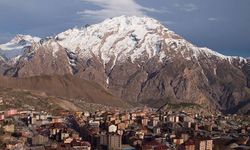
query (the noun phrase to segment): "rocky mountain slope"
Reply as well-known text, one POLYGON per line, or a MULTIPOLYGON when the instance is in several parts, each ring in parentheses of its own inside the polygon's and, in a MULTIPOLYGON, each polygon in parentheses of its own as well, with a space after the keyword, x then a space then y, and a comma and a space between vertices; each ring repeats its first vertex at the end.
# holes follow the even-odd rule
POLYGON ((32 110, 43 111, 48 112, 55 115, 63 111, 71 111, 69 112, 83 111, 96 112, 96 110, 101 110, 122 109, 128 109, 133 107, 127 107, 130 105, 123 105, 121 101, 113 101, 117 104, 119 103, 119 105, 111 105, 107 105, 107 103, 111 104, 109 100, 105 101, 102 101, 105 103, 99 104, 95 103, 86 101, 87 100, 79 99, 74 99, 64 98, 56 96, 51 96, 43 92, 31 90, 12 89, 10 88, 1 88, 0 86, 0 99, 1 101, 0 110, 5 110, 9 108, 14 108, 26 110, 32 110))
POLYGON ((164 26, 159 22, 151 18, 143 17, 130 17, 123 16, 105 20, 102 23, 86 27, 70 29, 55 36, 43 39, 29 37, 20 35, 9 43, 0 45, 0 73, 5 76, 9 76, 19 78, 46 75, 61 75, 70 74, 76 78, 80 78, 97 83, 115 96, 127 101, 146 103, 153 106, 154 102, 158 104, 163 104, 167 101, 176 102, 184 102, 200 104, 210 109, 218 109, 222 111, 226 111, 236 107, 243 101, 249 101, 250 97, 250 61, 240 57, 225 56, 207 48, 201 48, 194 45, 164 26))
POLYGON ((44 93, 48 96, 53 96, 59 98, 74 99, 78 101, 83 101, 91 103, 95 103, 102 104, 108 106, 121 107, 126 108, 130 108, 127 104, 122 102, 122 100, 118 98, 113 96, 99 85, 93 82, 85 81, 87 80, 77 78, 70 75, 65 75, 61 76, 57 75, 52 75, 54 76, 37 76, 26 78, 17 78, 1 77, 0 75, 0 90, 1 92, 1 88, 8 88, 20 90, 27 90, 31 92, 36 92, 44 93))

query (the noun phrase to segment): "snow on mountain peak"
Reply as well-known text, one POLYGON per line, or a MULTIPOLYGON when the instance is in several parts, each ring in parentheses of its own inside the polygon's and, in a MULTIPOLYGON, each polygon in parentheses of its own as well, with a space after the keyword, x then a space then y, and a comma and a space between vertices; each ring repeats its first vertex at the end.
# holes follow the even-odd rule
POLYGON ((163 58, 164 53, 161 49, 161 45, 164 40, 163 36, 167 33, 170 33, 170 31, 157 21, 151 18, 143 17, 136 17, 134 16, 130 17, 123 16, 105 20, 99 24, 92 25, 88 27, 79 29, 74 28, 66 31, 62 33, 58 34, 56 38, 61 45, 66 48, 76 53, 83 57, 91 57, 94 55, 100 58, 104 65, 109 62, 113 58, 114 63, 119 60, 119 61, 123 61, 129 58, 133 61, 139 58, 144 54, 146 54, 148 59, 156 55, 163 58))
POLYGON ((153 57, 158 57, 160 62, 166 58, 170 60, 173 55, 177 57, 180 53, 183 58, 189 60, 194 59, 198 60, 198 57, 203 56, 210 58, 213 57, 230 61, 236 57, 226 56, 207 48, 200 48, 187 41, 167 28, 158 21, 152 18, 147 17, 125 16, 121 16, 119 17, 111 18, 107 19, 100 23, 80 28, 73 28, 59 34, 54 38, 54 37, 42 39, 28 35, 18 35, 8 43, 0 45, 0 55, 8 59, 16 58, 22 55, 25 47, 30 46, 35 43, 41 43, 34 45, 39 47, 40 44, 50 44, 50 47, 54 47, 53 54, 54 57, 61 46, 70 52, 82 58, 87 58, 97 57, 104 65, 112 61, 113 67, 117 62, 121 62, 129 59, 133 62, 142 58, 145 59, 149 59, 153 57), (53 42, 48 42, 52 40, 53 42))
POLYGON ((20 44, 20 42, 25 41, 26 42, 35 43, 40 41, 40 38, 38 37, 33 37, 30 35, 25 35, 19 34, 17 35, 10 41, 11 43, 20 44))
POLYGON ((50 49, 52 52, 52 54, 54 58, 57 58, 57 52, 61 51, 59 50, 62 49, 60 44, 56 41, 54 39, 50 39, 50 40, 44 42, 42 45, 48 49, 50 49))
POLYGON ((34 43, 41 41, 39 40, 41 39, 37 37, 33 37, 29 35, 23 35, 19 34, 10 41, 10 42, 3 44, 0 45, 0 55, 8 59, 11 59, 19 57, 23 54, 24 50, 25 47, 30 46, 34 43))
POLYGON ((158 21, 152 18, 146 17, 127 16, 121 16, 119 17, 110 18, 105 20, 104 20, 102 24, 105 25, 111 25, 120 26, 120 28, 125 30, 126 32, 126 29, 141 26, 149 30, 154 30, 161 26, 162 27, 164 26, 158 21))
POLYGON ((76 28, 68 30, 57 35, 56 38, 61 45, 71 51, 78 54, 82 57, 86 57, 89 58, 94 56, 98 57, 102 61, 104 65, 112 59, 114 64, 118 61, 123 61, 130 58, 132 62, 142 57, 145 58, 151 58, 155 56, 159 57, 159 62, 164 58, 169 57, 169 51, 173 51, 176 53, 181 53, 185 59, 197 59, 201 55, 206 55, 207 57, 216 56, 217 58, 230 60, 231 57, 220 54, 207 48, 200 48, 192 44, 162 25, 160 22, 154 19, 146 17, 126 16, 122 16, 118 17, 112 18, 105 20, 101 23, 82 28, 76 28))

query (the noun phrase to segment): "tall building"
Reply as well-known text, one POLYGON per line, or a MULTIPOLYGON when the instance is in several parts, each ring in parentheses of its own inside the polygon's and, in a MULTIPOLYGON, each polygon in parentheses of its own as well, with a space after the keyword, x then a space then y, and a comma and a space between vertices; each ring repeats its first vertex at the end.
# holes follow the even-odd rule
POLYGON ((105 134, 107 133, 101 133, 100 136, 100 149, 109 150, 121 150, 122 146, 122 139, 121 135, 114 133, 105 134))
POLYGON ((100 134, 100 144, 103 145, 107 145, 108 143, 107 139, 108 141, 107 136, 106 134, 105 134, 100 134))
POLYGON ((109 134, 108 137, 108 149, 111 150, 121 150, 122 144, 122 140, 120 139, 122 139, 120 135, 116 134, 109 134))
POLYGON ((195 143, 195 149, 198 150, 212 150, 213 148, 213 140, 209 139, 199 139, 201 140, 197 140, 195 143))

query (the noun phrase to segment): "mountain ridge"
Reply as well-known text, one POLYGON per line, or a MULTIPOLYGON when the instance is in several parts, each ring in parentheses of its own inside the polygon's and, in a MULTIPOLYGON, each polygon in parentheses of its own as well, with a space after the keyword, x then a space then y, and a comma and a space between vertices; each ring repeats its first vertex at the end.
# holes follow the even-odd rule
POLYGON ((226 110, 236 106, 240 101, 250 98, 250 93, 249 60, 241 57, 226 56, 207 48, 200 48, 192 44, 172 31, 165 27, 159 22, 151 18, 143 17, 130 17, 123 16, 109 19, 101 23, 78 29, 74 28, 61 33, 54 37, 45 38, 26 46, 22 48, 22 53, 12 58, 4 57, 0 65, 0 69, 4 76, 21 77, 29 77, 43 75, 59 75, 70 74, 76 77, 95 82, 99 84, 110 92, 115 96, 127 101, 152 103, 157 100, 163 104, 166 103, 164 99, 170 99, 175 102, 193 102, 199 104, 203 104, 207 107, 222 110, 226 110))
MULTIPOLYGON (((120 24, 123 24, 122 29, 123 30, 127 33, 133 32, 129 35, 133 37, 130 38, 139 38, 136 40, 140 40, 144 36, 150 32, 148 31, 156 30, 161 29, 162 32, 166 31, 172 39, 166 39, 169 40, 181 39, 177 42, 182 42, 181 40, 183 40, 188 44, 197 48, 201 49, 196 51, 198 52, 204 52, 209 55, 213 55, 226 59, 238 58, 241 59, 248 59, 238 56, 228 56, 224 55, 205 47, 198 47, 192 44, 175 33, 167 28, 162 24, 158 21, 154 19, 146 17, 125 16, 121 16, 121 17, 110 18, 106 20, 99 24, 96 24, 85 27, 77 28, 73 28, 60 33, 54 37, 41 38, 29 35, 23 35, 19 34, 15 37, 9 42, 5 44, 1 44, 0 47, 1 50, 11 50, 11 48, 9 48, 5 45, 12 44, 17 44, 21 41, 22 42, 37 43, 49 40, 49 39, 53 39, 55 40, 64 47, 72 51, 73 53, 78 47, 80 42, 82 45, 82 40, 74 40, 74 38, 79 39, 84 38, 82 37, 75 37, 79 34, 84 34, 84 32, 88 32, 89 29, 90 33, 85 34, 89 34, 94 32, 94 34, 98 34, 97 31, 100 31, 96 28, 107 27, 105 28, 110 28, 106 30, 112 30, 110 26, 120 26, 120 24), (67 37, 71 37, 69 36, 74 36, 68 39, 69 42, 62 42, 63 39, 64 41, 67 37), (139 31, 134 32, 135 28, 140 28, 138 27, 143 27, 143 29, 139 29, 139 31), (129 29, 125 29, 123 28, 127 28, 123 26, 128 26, 129 24, 131 28, 129 31, 129 29), (135 26, 134 24, 130 25, 130 24, 135 21, 135 26), (142 31, 142 33, 138 32, 142 31)), ((94 35, 97 36, 93 38, 95 38, 99 36, 104 36, 102 35, 94 35)), ((24 47, 28 45, 25 45, 21 44, 24 47)), ((163 39, 158 39, 159 41, 163 39)), ((102 34, 106 34, 104 33, 99 33, 102 34)), ((169 42, 173 42, 175 41, 171 41, 169 42)), ((119 30, 121 29, 116 29, 119 30)))

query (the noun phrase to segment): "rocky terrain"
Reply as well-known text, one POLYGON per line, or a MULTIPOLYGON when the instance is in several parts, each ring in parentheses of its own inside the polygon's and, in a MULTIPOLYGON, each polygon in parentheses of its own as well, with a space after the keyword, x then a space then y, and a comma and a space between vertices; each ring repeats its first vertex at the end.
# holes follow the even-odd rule
POLYGON ((84 102, 96 103, 105 105, 110 106, 123 107, 125 108, 129 106, 122 102, 122 100, 116 97, 115 97, 104 89, 99 85, 93 82, 85 81, 87 80, 76 78, 78 77, 73 77, 69 75, 60 76, 56 75, 52 75, 54 76, 37 76, 26 78, 18 78, 0 77, 0 81, 1 83, 0 87, 5 88, 21 90, 27 90, 32 93, 35 92, 45 93, 45 97, 51 97, 71 99, 78 99, 86 101, 84 102))
MULTIPOLYGON (((110 94, 111 99, 120 99, 131 102, 148 104, 151 106, 157 106, 165 104, 166 102, 177 103, 183 102, 188 103, 195 103, 201 105, 205 108, 218 110, 230 113, 233 109, 235 114, 236 112, 245 113, 249 111, 250 91, 250 60, 239 57, 225 56, 207 48, 201 48, 194 45, 164 26, 159 22, 151 18, 143 17, 128 17, 122 16, 106 20, 102 23, 86 27, 70 29, 55 36, 42 39, 25 35, 19 35, 8 43, 0 45, 0 72, 3 76, 1 83, 6 83, 2 86, 10 86, 14 88, 42 90, 52 95, 75 97, 89 97, 81 94, 82 88, 79 84, 87 82, 94 84, 98 84, 98 88, 110 94), (38 82, 33 78, 39 78, 44 75, 51 76, 50 81, 44 82, 38 82), (62 76, 69 75, 70 79, 67 83, 62 76), (242 103, 249 104, 242 111, 242 103), (19 84, 15 83, 16 80, 22 80, 19 84)), ((95 93, 98 97, 90 99, 94 102, 106 101, 109 103, 115 103, 114 101, 110 102, 98 93, 95 93)), ((91 87, 90 91, 94 91, 95 87, 91 87)), ((85 88, 89 88, 86 84, 85 88)))
POLYGON ((11 108, 15 108, 19 110, 33 110, 42 111, 54 114, 58 114, 64 111, 74 112, 79 111, 85 111, 94 112, 98 110, 112 110, 116 109, 123 110, 125 109, 128 110, 133 107, 125 103, 125 104, 121 102, 117 101, 112 104, 110 101, 96 103, 98 102, 90 102, 85 99, 77 98, 73 99, 47 95, 45 92, 36 91, 30 90, 24 90, 18 89, 4 88, 0 87, 0 110, 5 110, 11 108))

